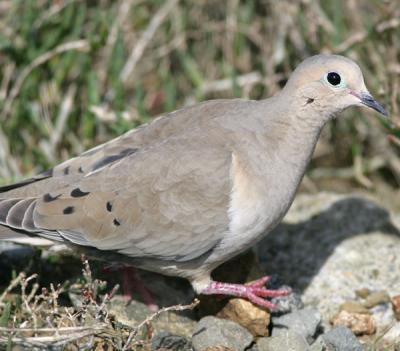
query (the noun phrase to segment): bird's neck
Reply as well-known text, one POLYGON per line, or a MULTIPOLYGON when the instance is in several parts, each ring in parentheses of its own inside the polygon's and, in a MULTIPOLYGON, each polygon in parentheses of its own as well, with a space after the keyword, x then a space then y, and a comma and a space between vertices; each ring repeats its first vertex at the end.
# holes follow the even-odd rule
MULTIPOLYGON (((275 106, 280 106, 273 115, 271 114, 269 118, 264 119, 265 127, 261 132, 263 136, 265 153, 270 157, 274 158, 274 155, 279 155, 279 159, 283 164, 283 168, 286 165, 292 169, 303 173, 310 160, 323 127, 329 119, 329 116, 324 116, 318 111, 302 110, 286 101, 281 103, 276 103, 275 106)), ((282 97, 278 95, 273 99, 279 99, 282 97)))

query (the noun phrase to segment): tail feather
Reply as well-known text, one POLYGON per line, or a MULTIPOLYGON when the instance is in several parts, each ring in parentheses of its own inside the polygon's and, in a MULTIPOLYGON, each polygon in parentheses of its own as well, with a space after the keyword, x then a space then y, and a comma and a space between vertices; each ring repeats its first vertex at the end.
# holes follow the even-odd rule
POLYGON ((0 240, 16 243, 28 245, 44 247, 48 247, 54 245, 54 242, 40 237, 32 236, 22 233, 14 229, 4 226, 0 226, 0 240))

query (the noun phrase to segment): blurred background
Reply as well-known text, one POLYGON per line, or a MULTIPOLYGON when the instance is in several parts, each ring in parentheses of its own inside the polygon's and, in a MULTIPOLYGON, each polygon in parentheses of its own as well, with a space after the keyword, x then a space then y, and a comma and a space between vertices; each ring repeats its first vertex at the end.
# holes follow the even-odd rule
POLYGON ((398 200, 400 181, 400 1, 391 1, 253 0, 185 0, 0 0, 0 172, 1 184, 44 170, 57 163, 151 120, 157 115, 208 99, 237 97, 260 99, 270 96, 282 87, 293 69, 306 57, 319 53, 335 53, 351 57, 361 65, 369 90, 390 112, 391 122, 379 119, 376 113, 367 109, 353 108, 325 128, 301 190, 311 192, 334 190, 340 192, 356 189, 373 191, 384 197, 398 200))

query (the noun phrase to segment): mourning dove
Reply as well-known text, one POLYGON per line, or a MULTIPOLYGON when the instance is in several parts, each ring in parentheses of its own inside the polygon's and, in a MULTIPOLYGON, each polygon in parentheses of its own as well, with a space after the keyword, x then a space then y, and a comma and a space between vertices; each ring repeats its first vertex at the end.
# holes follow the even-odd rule
POLYGON ((250 285, 232 284, 213 281, 209 276, 214 268, 255 244, 279 223, 289 208, 308 164, 323 126, 338 113, 351 106, 367 106, 385 115, 386 111, 370 94, 366 88, 361 71, 357 64, 348 58, 332 55, 317 55, 307 59, 297 67, 281 92, 270 98, 260 101, 251 101, 240 99, 208 101, 167 114, 143 126, 60 164, 48 171, 22 182, 2 187, 0 197, 0 236, 9 236, 11 232, 24 233, 66 243, 109 262, 120 262, 148 270, 188 279, 198 294, 220 294, 244 297, 256 304, 270 308, 274 305, 264 297, 283 295, 286 291, 265 289, 267 276, 250 285))

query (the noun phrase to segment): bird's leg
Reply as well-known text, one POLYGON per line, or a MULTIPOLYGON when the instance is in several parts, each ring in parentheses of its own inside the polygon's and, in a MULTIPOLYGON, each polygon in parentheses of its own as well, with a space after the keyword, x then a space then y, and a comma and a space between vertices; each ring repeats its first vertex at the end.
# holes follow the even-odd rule
POLYGON ((132 301, 132 293, 135 289, 137 291, 149 309, 154 312, 158 310, 158 306, 154 300, 152 294, 145 284, 143 280, 138 272, 136 268, 129 266, 125 266, 122 268, 123 278, 123 297, 126 302, 132 301))
POLYGON ((143 301, 151 311, 158 311, 158 306, 155 301, 151 292, 146 286, 143 280, 135 267, 122 265, 117 266, 113 265, 105 268, 106 273, 113 270, 113 269, 117 269, 122 272, 122 286, 123 298, 126 303, 128 303, 132 300, 133 294, 135 290, 139 293, 143 301))
POLYGON ((271 289, 266 289, 264 286, 270 278, 269 276, 266 276, 248 284, 236 284, 219 282, 215 281, 211 281, 210 284, 200 293, 207 295, 211 295, 215 294, 222 295, 234 296, 248 299, 248 300, 257 305, 268 308, 270 310, 276 310, 278 306, 263 298, 268 297, 274 297, 285 296, 291 293, 291 291, 287 289, 279 289, 275 290, 271 289))

